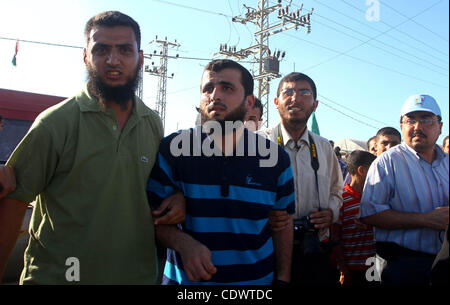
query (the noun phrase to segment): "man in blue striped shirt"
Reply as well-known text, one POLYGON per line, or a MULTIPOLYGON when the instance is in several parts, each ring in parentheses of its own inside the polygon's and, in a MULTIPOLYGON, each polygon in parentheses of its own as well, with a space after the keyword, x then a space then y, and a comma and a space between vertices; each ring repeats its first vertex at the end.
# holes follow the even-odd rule
POLYGON ((415 95, 408 98, 402 108, 400 122, 404 142, 390 149, 377 158, 370 167, 364 189, 361 205, 361 220, 375 227, 375 237, 377 244, 377 254, 387 262, 381 274, 381 281, 387 284, 427 284, 429 280, 429 274, 433 260, 441 247, 444 232, 449 222, 449 158, 436 143, 442 128, 440 109, 433 97, 426 95, 415 95))
POLYGON ((270 211, 283 210, 293 215, 295 198, 292 172, 289 157, 277 144, 247 130, 242 123, 247 110, 254 105, 253 79, 247 69, 232 60, 215 60, 208 64, 202 76, 200 110, 203 126, 177 132, 162 140, 157 161, 148 182, 149 201, 156 206, 165 198, 180 190, 186 198, 186 221, 180 228, 164 225, 156 227, 156 234, 161 244, 168 248, 167 259, 162 284, 271 284, 274 280, 280 283, 289 282, 293 239, 292 216, 288 227, 280 231, 272 232, 268 223, 270 211), (264 151, 269 146, 269 157, 264 151))

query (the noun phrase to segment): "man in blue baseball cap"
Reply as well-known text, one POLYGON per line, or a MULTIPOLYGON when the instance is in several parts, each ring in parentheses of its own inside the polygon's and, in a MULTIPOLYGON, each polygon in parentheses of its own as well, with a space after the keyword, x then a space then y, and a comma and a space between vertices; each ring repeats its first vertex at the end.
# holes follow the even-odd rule
POLYGON ((400 112, 400 124, 403 138, 403 142, 384 153, 373 162, 368 173, 361 202, 361 220, 365 223, 375 226, 375 237, 377 244, 377 259, 383 262, 381 270, 381 282, 388 284, 428 284, 433 260, 440 249, 449 220, 449 158, 436 143, 442 128, 442 118, 440 109, 434 98, 428 95, 413 95, 406 100, 400 112))

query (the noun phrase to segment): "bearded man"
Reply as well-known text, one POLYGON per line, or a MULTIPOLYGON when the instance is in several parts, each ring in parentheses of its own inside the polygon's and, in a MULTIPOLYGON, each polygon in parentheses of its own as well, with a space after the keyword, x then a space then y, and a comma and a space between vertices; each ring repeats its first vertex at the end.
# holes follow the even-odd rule
MULTIPOLYGON (((281 123, 276 126, 261 131, 261 133, 284 148, 289 155, 293 170, 295 190, 294 241, 294 251, 292 263, 292 284, 330 284, 336 282, 335 270, 330 266, 330 228, 333 223, 337 222, 342 201, 343 178, 337 158, 328 140, 312 132, 308 131, 307 124, 308 119, 318 106, 316 85, 312 79, 305 74, 294 72, 285 76, 279 83, 275 105, 280 115, 281 123)), ((283 223, 282 217, 286 216, 280 211, 277 216, 271 217, 271 221, 275 227, 283 223)))
MULTIPOLYGON (((143 53, 140 49, 141 36, 139 26, 132 18, 119 12, 109 11, 94 16, 87 23, 85 29, 86 46, 83 52, 84 62, 88 71, 88 80, 86 88, 76 96, 68 99, 46 110, 38 116, 30 129, 6 163, 14 168, 17 182, 16 190, 0 201, 0 278, 17 237, 28 203, 36 200, 29 231, 30 241, 25 253, 25 265, 20 278, 20 284, 155 284, 157 277, 157 262, 153 220, 146 193, 146 182, 154 164, 163 133, 161 119, 135 95, 139 72, 143 64, 143 53)), ((168 207, 172 213, 178 208, 168 207)))
POLYGON ((157 226, 156 231, 158 240, 168 249, 163 284, 265 284, 289 282, 293 231, 292 224, 272 234, 268 220, 272 210, 281 210, 292 215, 294 206, 294 192, 292 174, 288 155, 277 145, 245 128, 243 122, 246 113, 254 104, 253 79, 249 71, 236 62, 229 60, 214 60, 207 65, 202 75, 200 109, 203 126, 175 133, 162 140, 157 161, 148 182, 150 202, 157 206, 162 200, 177 190, 181 190, 186 198, 186 222, 179 228, 172 226, 157 226), (273 166, 264 166, 264 155, 252 145, 259 142, 258 147, 272 147, 277 157, 273 166), (179 154, 180 144, 187 147, 183 154, 179 154))

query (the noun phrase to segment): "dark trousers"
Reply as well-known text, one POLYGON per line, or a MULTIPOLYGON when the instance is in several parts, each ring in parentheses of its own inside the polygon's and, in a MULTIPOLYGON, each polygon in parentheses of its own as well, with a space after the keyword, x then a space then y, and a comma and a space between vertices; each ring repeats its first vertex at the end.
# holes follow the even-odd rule
POLYGON ((331 251, 322 246, 320 253, 308 254, 304 254, 304 249, 303 244, 300 240, 296 240, 294 244, 293 251, 291 275, 291 284, 294 285, 338 285, 339 275, 338 270, 331 264, 330 255, 331 251))
POLYGON ((387 264, 383 269, 381 273, 381 283, 384 285, 430 285, 430 280, 431 268, 435 255, 420 252, 411 250, 390 242, 377 242, 377 254, 386 260, 387 264))

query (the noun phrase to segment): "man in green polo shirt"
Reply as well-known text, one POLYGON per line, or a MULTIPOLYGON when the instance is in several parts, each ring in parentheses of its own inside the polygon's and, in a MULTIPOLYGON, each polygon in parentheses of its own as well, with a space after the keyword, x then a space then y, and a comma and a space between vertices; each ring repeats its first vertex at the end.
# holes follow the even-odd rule
MULTIPOLYGON (((10 252, 14 245, 28 202, 37 200, 30 224, 30 242, 25 252, 25 265, 19 283, 31 284, 155 284, 157 277, 157 263, 153 220, 146 193, 146 181, 154 164, 163 133, 161 119, 134 94, 139 81, 139 71, 143 64, 143 53, 140 49, 140 27, 132 18, 119 12, 105 12, 92 17, 86 25, 85 34, 87 44, 83 54, 89 77, 87 85, 81 93, 50 108, 39 115, 6 164, 14 167, 17 183, 16 189, 0 202, 0 280, 10 252)), ((172 207, 172 211, 179 211, 179 207, 172 207)))

